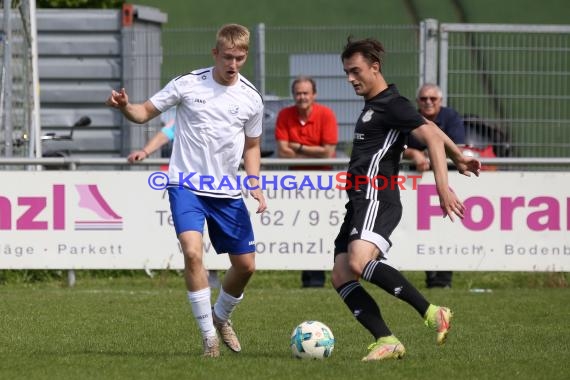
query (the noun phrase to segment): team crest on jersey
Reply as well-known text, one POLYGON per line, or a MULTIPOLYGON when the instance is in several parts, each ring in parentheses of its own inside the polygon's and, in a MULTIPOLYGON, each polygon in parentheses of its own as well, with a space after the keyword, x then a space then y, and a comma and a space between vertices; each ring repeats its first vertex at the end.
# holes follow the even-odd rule
POLYGON ((234 115, 238 114, 239 110, 239 105, 234 104, 230 104, 229 106, 229 110, 230 114, 234 115))
POLYGON ((370 121, 374 112, 372 109, 370 109, 366 111, 366 112, 362 117, 362 121, 365 122, 366 122, 370 121))

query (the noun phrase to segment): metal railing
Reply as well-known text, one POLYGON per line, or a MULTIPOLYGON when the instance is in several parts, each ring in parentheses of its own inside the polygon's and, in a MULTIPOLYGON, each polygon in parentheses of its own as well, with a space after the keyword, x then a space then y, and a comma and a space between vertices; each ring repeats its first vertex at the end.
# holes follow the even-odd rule
POLYGON ((570 148, 570 110, 567 106, 570 99, 570 25, 469 24, 441 23, 439 29, 439 82, 444 94, 444 101, 463 114, 474 115, 508 136, 511 157, 540 157, 567 156, 570 148))
MULTIPOLYGON (((119 167, 131 169, 136 169, 142 167, 158 167, 164 165, 168 165, 169 159, 164 158, 158 159, 149 159, 133 164, 128 163, 125 158, 94 158, 72 157, 38 158, 4 158, 0 157, 0 166, 25 166, 24 169, 31 170, 38 166, 66 166, 71 170, 76 170, 84 166, 102 166, 119 167)), ((480 160, 484 166, 489 165, 516 167, 522 168, 523 171, 530 167, 537 167, 546 166, 559 167, 566 170, 570 170, 570 157, 544 157, 542 158, 481 158, 480 160)), ((262 167, 269 166, 286 169, 290 166, 295 165, 318 165, 347 166, 350 158, 320 159, 316 158, 296 159, 272 158, 262 158, 261 163, 262 167)), ((402 166, 409 165, 411 162, 407 160, 402 160, 402 166)), ((4 170, 0 167, 0 171, 4 170)))

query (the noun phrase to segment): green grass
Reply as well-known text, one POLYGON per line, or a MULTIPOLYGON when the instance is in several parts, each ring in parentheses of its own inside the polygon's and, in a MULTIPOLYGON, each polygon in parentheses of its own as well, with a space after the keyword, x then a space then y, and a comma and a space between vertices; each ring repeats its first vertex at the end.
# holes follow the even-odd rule
MULTIPOLYGON (((354 319, 329 285, 322 289, 300 289, 300 272, 258 272, 252 281, 243 302, 232 318, 244 347, 242 353, 234 354, 224 348, 218 361, 202 359, 200 337, 186 301, 182 278, 176 273, 160 273, 152 279, 141 276, 99 277, 79 273, 76 288, 66 288, 61 281, 45 281, 33 284, 11 281, 0 287, 0 379, 170 379, 175 378, 206 379, 295 379, 299 378, 326 379, 370 378, 432 379, 451 378, 480 379, 511 378, 566 379, 564 366, 570 351, 570 307, 568 303, 568 274, 473 273, 456 273, 453 289, 423 290, 430 301, 451 306, 456 314, 448 345, 435 347, 435 334, 426 328, 417 314, 404 303, 371 286, 366 286, 380 303, 384 315, 393 331, 405 344, 408 354, 404 360, 376 363, 359 362, 372 338, 354 319), (291 358, 288 342, 293 327, 304 319, 320 319, 332 328, 337 341, 332 357, 323 361, 302 361, 291 358), (469 287, 493 287, 492 293, 471 293, 469 287)), ((423 273, 406 273, 421 288, 423 273)))

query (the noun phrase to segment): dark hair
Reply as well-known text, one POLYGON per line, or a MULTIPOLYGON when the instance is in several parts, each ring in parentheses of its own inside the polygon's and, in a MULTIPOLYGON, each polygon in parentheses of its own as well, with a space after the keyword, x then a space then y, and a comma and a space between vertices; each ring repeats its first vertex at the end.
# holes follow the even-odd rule
POLYGON ((382 43, 375 39, 369 38, 358 40, 354 40, 350 35, 341 55, 341 60, 343 61, 353 56, 354 54, 359 53, 371 64, 378 62, 380 67, 380 73, 382 69, 383 58, 385 51, 382 43))
POLYGON ((315 82, 314 79, 308 76, 297 76, 292 83, 291 88, 291 92, 294 96, 294 89, 297 83, 304 82, 310 82, 312 87, 313 93, 317 93, 317 87, 315 82))

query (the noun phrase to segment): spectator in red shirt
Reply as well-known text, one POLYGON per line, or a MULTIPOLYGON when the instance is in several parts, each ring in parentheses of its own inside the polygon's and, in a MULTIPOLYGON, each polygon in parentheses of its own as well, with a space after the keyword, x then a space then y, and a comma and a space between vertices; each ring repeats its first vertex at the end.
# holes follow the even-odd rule
MULTIPOLYGON (((338 127, 335 113, 329 108, 315 102, 317 91, 316 83, 311 77, 299 76, 292 82, 291 90, 295 105, 282 109, 277 116, 275 134, 278 157, 287 158, 335 158, 335 152, 338 141, 338 127)), ((325 271, 302 271, 302 287, 323 287, 325 280, 325 271)), ((329 170, 331 166, 296 166, 289 169, 302 170, 329 170)))

